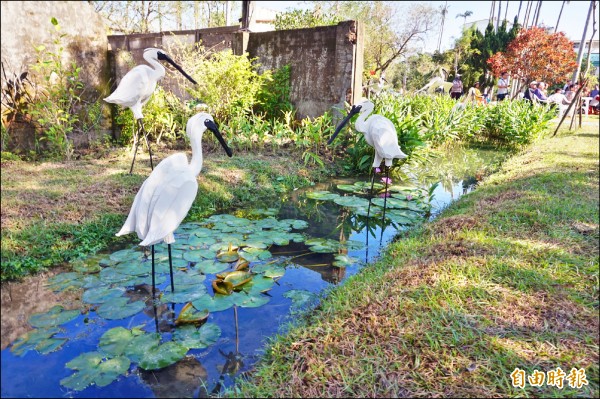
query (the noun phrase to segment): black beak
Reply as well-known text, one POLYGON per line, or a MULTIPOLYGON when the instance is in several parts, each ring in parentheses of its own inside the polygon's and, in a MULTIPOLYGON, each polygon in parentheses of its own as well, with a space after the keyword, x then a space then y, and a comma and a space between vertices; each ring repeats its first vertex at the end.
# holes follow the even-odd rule
POLYGON ((340 122, 331 138, 329 140, 327 144, 330 145, 337 136, 341 130, 355 114, 359 113, 362 107, 359 105, 353 105, 350 111, 346 117, 340 122))
POLYGON ((197 82, 190 76, 177 64, 172 60, 169 56, 162 52, 158 52, 158 59, 160 60, 164 60, 168 62, 187 78, 187 79, 191 81, 192 83, 197 84, 197 82))
POLYGON ((228 146, 222 136, 216 125, 212 120, 208 119, 206 119, 204 123, 207 128, 213 132, 220 143, 229 157, 232 157, 232 151, 228 146))

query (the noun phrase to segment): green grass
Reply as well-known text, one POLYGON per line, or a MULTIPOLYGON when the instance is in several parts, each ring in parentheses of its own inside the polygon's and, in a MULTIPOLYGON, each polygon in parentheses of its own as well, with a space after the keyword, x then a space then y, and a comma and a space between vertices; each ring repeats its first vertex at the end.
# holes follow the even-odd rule
POLYGON ((499 172, 487 178, 481 186, 452 205, 435 221, 409 233, 389 246, 379 260, 331 291, 316 310, 300 317, 288 332, 271 339, 263 358, 248 377, 241 380, 227 395, 242 397, 397 397, 401 396, 500 397, 598 397, 599 393, 599 330, 598 233, 599 213, 598 123, 573 133, 562 129, 558 136, 540 141, 505 163, 499 172), (572 389, 565 379, 563 389, 548 385, 512 387, 510 374, 516 368, 524 369, 529 376, 536 370, 548 373, 558 367, 568 374, 573 367, 585 369, 589 385, 572 389))

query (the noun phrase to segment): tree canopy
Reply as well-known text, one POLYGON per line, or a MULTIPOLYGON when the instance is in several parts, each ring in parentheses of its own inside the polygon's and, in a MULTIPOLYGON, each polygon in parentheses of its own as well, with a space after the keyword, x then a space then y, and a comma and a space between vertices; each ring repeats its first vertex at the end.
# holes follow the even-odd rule
POLYGON ((521 30, 515 39, 510 42, 506 52, 498 52, 489 58, 487 62, 495 76, 499 76, 503 71, 507 71, 513 76, 529 82, 533 80, 543 81, 551 85, 557 83, 564 82, 577 65, 575 52, 573 48, 573 43, 567 38, 563 32, 549 33, 543 28, 533 27, 533 28, 521 30))

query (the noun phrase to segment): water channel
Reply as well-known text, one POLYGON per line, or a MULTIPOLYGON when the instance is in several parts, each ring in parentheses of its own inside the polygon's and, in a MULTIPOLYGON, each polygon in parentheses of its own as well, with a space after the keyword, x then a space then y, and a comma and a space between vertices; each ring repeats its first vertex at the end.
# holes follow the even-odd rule
MULTIPOLYGON (((417 173, 405 171, 411 182, 393 182, 385 201, 388 206, 386 222, 382 224, 382 189, 369 207, 365 188, 370 185, 369 178, 337 179, 306 189, 296 190, 268 208, 231 210, 204 220, 181 224, 174 243, 175 293, 171 292, 165 246, 157 246, 157 289, 162 295, 155 303, 151 299, 149 254, 134 244, 92 257, 73 272, 51 273, 41 281, 10 295, 16 306, 20 298, 37 298, 48 303, 46 312, 30 315, 17 306, 2 310, 15 313, 13 319, 27 330, 2 350, 1 395, 7 397, 209 397, 232 385, 235 377, 250 370, 259 358, 268 338, 280 333, 298 312, 318 303, 319 297, 376 259, 382 250, 399 232, 436 215, 451 202, 474 189, 480 176, 499 164, 503 155, 491 151, 454 149, 434 162, 422 165, 417 173), (237 268, 241 272, 218 278, 237 268)), ((9 332, 3 321, 2 335, 9 332)))

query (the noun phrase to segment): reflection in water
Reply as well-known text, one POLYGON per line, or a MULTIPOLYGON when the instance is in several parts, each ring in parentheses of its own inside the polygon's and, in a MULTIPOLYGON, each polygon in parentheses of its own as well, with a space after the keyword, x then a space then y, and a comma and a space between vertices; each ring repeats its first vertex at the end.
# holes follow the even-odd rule
POLYGON ((202 365, 199 360, 192 356, 186 356, 185 358, 172 365, 162 369, 149 371, 138 368, 139 377, 151 388, 157 398, 178 398, 193 397, 200 384, 207 379, 208 374, 206 369, 202 365))

